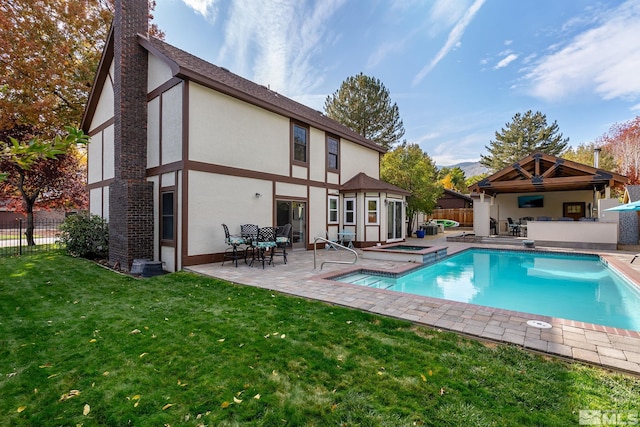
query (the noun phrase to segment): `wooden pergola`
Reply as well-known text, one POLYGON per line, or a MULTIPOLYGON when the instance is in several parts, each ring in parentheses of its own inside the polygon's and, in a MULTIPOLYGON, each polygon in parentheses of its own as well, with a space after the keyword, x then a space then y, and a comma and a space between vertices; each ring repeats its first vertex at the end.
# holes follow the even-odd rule
POLYGON ((470 192, 494 196, 501 193, 522 193, 560 191, 573 191, 582 190, 603 191, 607 188, 622 187, 628 182, 628 177, 607 171, 540 152, 536 152, 480 181, 469 187, 470 192))

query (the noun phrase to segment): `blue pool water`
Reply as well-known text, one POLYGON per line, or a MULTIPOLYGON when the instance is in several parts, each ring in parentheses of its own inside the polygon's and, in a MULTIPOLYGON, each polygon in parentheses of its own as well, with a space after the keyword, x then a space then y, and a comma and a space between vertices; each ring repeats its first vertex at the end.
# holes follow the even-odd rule
POLYGON ((550 254, 535 252, 472 249, 449 257, 442 261, 419 269, 397 278, 385 277, 369 274, 354 274, 333 280, 395 291, 504 309, 581 321, 633 330, 640 330, 640 289, 611 269, 596 256, 580 255, 550 254))

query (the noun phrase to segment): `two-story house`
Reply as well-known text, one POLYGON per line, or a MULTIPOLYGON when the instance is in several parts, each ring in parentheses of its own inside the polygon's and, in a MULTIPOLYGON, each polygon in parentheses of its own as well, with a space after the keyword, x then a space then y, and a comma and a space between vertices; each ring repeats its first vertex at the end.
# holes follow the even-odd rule
POLYGON ((159 40, 146 36, 147 0, 121 0, 126 13, 116 7, 114 23, 105 48, 85 112, 82 128, 91 137, 88 152, 88 186, 90 197, 90 212, 107 218, 110 226, 110 263, 128 271, 134 258, 145 258, 162 261, 165 271, 175 271, 189 265, 219 261, 226 247, 222 222, 237 234, 242 223, 275 226, 292 223, 292 248, 310 249, 316 236, 334 235, 344 229, 354 232, 356 247, 403 239, 404 212, 406 191, 379 180, 379 161, 384 149, 319 112, 159 40))

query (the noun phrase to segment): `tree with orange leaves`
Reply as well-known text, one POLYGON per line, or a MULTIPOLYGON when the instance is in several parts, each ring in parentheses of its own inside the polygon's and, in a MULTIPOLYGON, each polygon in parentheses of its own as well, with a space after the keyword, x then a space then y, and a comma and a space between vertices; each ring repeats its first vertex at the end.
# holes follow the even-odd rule
MULTIPOLYGON (((113 17, 113 0, 9 0, 0 3, 0 141, 7 141, 9 136, 24 141, 35 137, 52 138, 66 126, 79 126, 86 102, 113 17)), ((164 37, 156 26, 152 25, 149 32, 154 35, 164 37)), ((155 1, 150 1, 150 11, 155 7, 155 1)))
POLYGON ((611 127, 609 131, 600 138, 603 148, 612 154, 617 164, 617 172, 629 178, 629 184, 640 184, 640 115, 633 119, 623 123, 617 123, 611 127))
MULTIPOLYGON (((66 207, 85 208, 87 204, 85 162, 75 143, 70 143, 62 149, 61 142, 82 138, 67 126, 79 125, 111 23, 114 9, 112 0, 5 0, 0 3, 0 148, 0 196, 3 206, 26 212, 29 224, 33 228, 33 209, 36 202, 44 208, 66 207), (67 128, 67 135, 61 130, 67 128)), ((148 28, 151 35, 161 38, 165 35, 153 24, 148 28)), ((155 8, 155 0, 148 3, 150 12, 155 8)), ((33 243, 28 226, 27 234, 29 245, 33 243)))

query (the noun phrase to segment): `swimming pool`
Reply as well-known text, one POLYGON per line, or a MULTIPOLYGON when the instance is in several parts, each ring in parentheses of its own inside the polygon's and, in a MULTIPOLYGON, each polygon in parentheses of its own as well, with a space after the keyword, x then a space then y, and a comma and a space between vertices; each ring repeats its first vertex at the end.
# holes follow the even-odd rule
POLYGON ((482 249, 470 249, 428 266, 420 268, 400 277, 385 277, 381 275, 356 273, 332 279, 342 282, 407 293, 504 309, 586 322, 602 325, 640 331, 640 289, 611 269, 597 256, 542 253, 538 252, 482 249))

